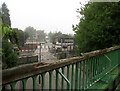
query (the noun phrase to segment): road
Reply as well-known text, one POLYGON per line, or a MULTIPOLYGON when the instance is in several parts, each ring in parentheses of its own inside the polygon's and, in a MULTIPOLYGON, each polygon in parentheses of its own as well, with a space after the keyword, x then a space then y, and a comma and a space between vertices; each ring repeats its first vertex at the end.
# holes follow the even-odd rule
MULTIPOLYGON (((50 48, 54 45, 50 43, 44 43, 46 44, 41 44, 42 48, 41 46, 41 62, 50 62, 48 63, 53 62, 54 62, 58 60, 57 57, 53 56, 56 55, 54 53, 50 53, 49 51, 49 47, 50 48)), ((37 46, 39 47, 35 50, 34 55, 38 55, 38 60, 40 60, 40 46, 37 46)))

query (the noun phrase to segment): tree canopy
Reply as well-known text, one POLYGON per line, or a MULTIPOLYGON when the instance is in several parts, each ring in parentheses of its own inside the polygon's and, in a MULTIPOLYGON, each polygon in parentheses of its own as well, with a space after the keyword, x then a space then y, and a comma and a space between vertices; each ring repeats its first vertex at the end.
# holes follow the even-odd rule
POLYGON ((48 33, 48 37, 50 41, 50 42, 54 43, 55 39, 55 37, 62 34, 60 31, 59 32, 55 32, 55 33, 50 32, 48 33))
POLYGON ((40 42, 45 40, 46 34, 44 31, 45 30, 37 30, 33 27, 29 26, 27 27, 26 27, 24 31, 28 34, 30 42, 31 41, 36 41, 36 34, 38 37, 38 41, 40 42))
POLYGON ((3 40, 2 43, 2 68, 4 69, 13 67, 17 65, 18 57, 17 53, 12 51, 15 49, 13 49, 13 45, 9 42, 7 40, 3 40))
POLYGON ((80 52, 78 53, 91 51, 93 50, 102 49, 108 47, 114 46, 115 45, 119 45, 120 43, 120 2, 92 2, 94 3, 89 3, 87 4, 83 7, 79 9, 78 10, 77 12, 81 15, 83 16, 80 18, 80 22, 75 27, 73 24, 73 30, 74 30, 76 34, 75 33, 76 44, 78 48, 78 50, 76 51, 80 52))
POLYGON ((14 30, 17 34, 19 39, 20 44, 19 42, 20 47, 21 46, 23 46, 26 40, 29 36, 28 33, 21 30, 17 28, 13 28, 13 32, 14 30))
POLYGON ((37 30, 36 32, 38 36, 38 41, 41 42, 45 41, 46 33, 45 34, 44 30, 37 30))
POLYGON ((16 32, 12 30, 11 25, 10 16, 9 18, 10 14, 9 16, 9 11, 6 4, 4 2, 2 5, 2 10, 1 8, 2 12, 0 12, 0 32, 2 32, 2 34, 0 34, 0 42, 2 42, 2 49, 1 48, 0 50, 2 50, 2 66, 3 69, 8 68, 15 66, 16 66, 16 63, 18 59, 18 54, 17 56, 16 52, 14 52, 13 44, 12 44, 14 39, 15 42, 13 43, 16 43, 19 48, 19 40, 18 36, 16 32))
POLYGON ((27 27, 26 27, 24 31, 27 33, 28 33, 28 34, 31 40, 32 38, 33 40, 33 35, 36 35, 36 29, 34 29, 34 27, 29 26, 27 27))
POLYGON ((9 9, 8 9, 6 4, 4 2, 2 5, 2 13, 1 11, 2 15, 2 18, 4 26, 9 27, 7 26, 11 27, 11 22, 10 18, 9 9))

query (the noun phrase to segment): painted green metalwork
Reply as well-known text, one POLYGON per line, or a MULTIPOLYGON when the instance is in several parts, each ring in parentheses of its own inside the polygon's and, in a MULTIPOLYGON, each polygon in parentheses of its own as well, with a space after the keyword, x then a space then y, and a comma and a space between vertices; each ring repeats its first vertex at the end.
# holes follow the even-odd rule
POLYGON ((36 75, 32 77, 33 79, 33 90, 36 91, 36 80, 37 76, 36 75))
POLYGON ((90 58, 88 62, 89 64, 88 68, 89 66, 88 71, 89 69, 88 74, 89 74, 88 77, 89 75, 88 80, 88 86, 90 86, 91 82, 91 66, 92 68, 91 64, 91 60, 90 58))
POLYGON ((71 89, 73 89, 73 83, 74 71, 74 64, 72 64, 72 68, 71 79, 71 89))
MULTIPOLYGON (((61 82, 62 88, 63 90, 64 88, 64 78, 62 78, 62 84, 61 82)), ((65 67, 62 67, 62 73, 64 76, 64 71, 65 67)))
POLYGON ((23 85, 23 90, 26 91, 26 85, 28 78, 24 78, 26 79, 22 79, 23 85))
MULTIPOLYGON (((69 81, 69 71, 70 65, 67 65, 67 78, 69 81)), ((71 88, 70 87, 70 85, 67 81, 67 89, 71 88)))
POLYGON ((0 86, 0 91, 2 90, 2 86, 0 86))
POLYGON ((67 83, 67 85, 70 85, 70 82, 68 78, 66 78, 64 74, 63 74, 59 71, 57 71, 67 83))
POLYGON ((93 57, 92 60, 92 73, 93 71, 92 75, 93 73, 92 78, 92 85, 94 83, 95 73, 95 57, 93 57))
POLYGON ((111 65, 112 61, 108 56, 104 54, 104 56, 107 58, 109 65, 106 67, 111 68, 112 63, 111 65))
POLYGON ((15 88, 16 82, 13 82, 9 85, 11 86, 11 90, 14 91, 15 91, 15 88))
POLYGON ((95 60, 95 68, 96 66, 95 71, 95 81, 98 77, 97 78, 98 74, 97 76, 98 73, 98 57, 96 55, 95 60))
POLYGON ((117 60, 118 64, 120 64, 120 60, 119 62, 120 58, 120 50, 118 50, 117 52, 118 58, 118 62, 117 60))
POLYGON ((99 74, 98 76, 99 72, 99 59, 97 55, 96 58, 96 79, 100 78, 99 77, 99 74))
MULTIPOLYGON (((52 79, 53 75, 53 72, 56 72, 56 74, 54 74, 56 78, 55 81, 55 89, 58 90, 58 83, 62 84, 61 85, 61 89, 67 89, 64 87, 68 86, 67 87, 68 91, 70 89, 79 89, 79 90, 88 88, 90 87, 99 81, 100 81, 101 78, 105 83, 106 79, 102 79, 105 75, 106 76, 109 72, 120 64, 120 50, 116 49, 118 50, 112 50, 108 52, 102 53, 98 55, 92 56, 86 56, 85 58, 75 61, 77 60, 71 61, 73 60, 67 61, 69 62, 66 61, 60 65, 63 65, 59 67, 58 63, 57 66, 50 69, 50 68, 52 64, 50 66, 48 70, 49 71, 44 71, 47 69, 41 71, 38 73, 33 74, 28 77, 22 78, 16 80, 16 79, 10 82, 6 82, 0 89, 6 85, 10 84, 11 88, 12 91, 16 90, 15 89, 15 86, 17 82, 18 81, 22 81, 23 85, 23 90, 25 91, 26 89, 26 85, 27 81, 31 76, 33 80, 33 90, 35 91, 36 89, 36 81, 38 74, 41 75, 42 79, 41 87, 42 91, 45 89, 45 82, 46 78, 45 74, 48 72, 49 74, 49 83, 47 83, 49 87, 50 91, 52 90, 52 81, 55 79, 52 79), (63 81, 59 81, 59 75, 61 76, 61 80, 63 81), (63 74, 65 74, 65 72, 67 72, 67 77, 63 74), (62 72, 58 70, 61 68, 62 70, 62 72), (67 83, 67 85, 66 84, 64 84, 65 80, 67 83), (67 67, 67 71, 64 70, 66 70, 65 68, 67 67), (72 79, 71 80, 71 81, 68 80, 72 79), (65 65, 63 64, 66 63, 65 65), (74 75, 75 72, 75 77, 74 75)), ((38 66, 37 71, 41 70, 38 66)), ((109 78, 110 77, 107 77, 107 81, 109 78)))
POLYGON ((99 55, 98 57, 98 76, 100 76, 101 70, 101 60, 99 55))
POLYGON ((42 78, 42 91, 44 90, 45 84, 45 73, 43 73, 41 74, 42 78))
POLYGON ((95 64, 94 57, 92 57, 92 85, 94 81, 94 74, 95 64))
POLYGON ((106 60, 103 60, 103 55, 101 55, 101 73, 104 69, 103 70, 104 64, 102 63, 106 60))
POLYGON ((89 87, 88 86, 88 58, 86 61, 86 87, 85 88, 89 87))
POLYGON ((85 88, 84 89, 85 85, 85 60, 84 60, 82 65, 83 67, 83 73, 82 86, 83 91, 85 88))
POLYGON ((54 71, 49 71, 49 91, 51 91, 52 87, 52 72, 54 71))
POLYGON ((102 56, 101 54, 100 57, 100 66, 101 64, 100 69, 100 74, 103 70, 103 66, 102 61, 103 63, 102 56))
POLYGON ((80 67, 79 78, 79 89, 81 89, 81 75, 82 63, 80 61, 80 67))
POLYGON ((91 70, 90 77, 90 81, 91 83, 89 84, 92 84, 93 74, 93 69, 92 58, 90 58, 91 66, 91 70))
POLYGON ((78 69, 79 65, 80 64, 76 63, 76 67, 75 80, 75 89, 78 89, 78 69))
POLYGON ((58 90, 58 73, 59 69, 56 69, 56 90, 58 90))
POLYGON ((96 80, 96 67, 97 69, 96 62, 96 57, 93 57, 94 66, 92 67, 94 68, 93 71, 93 76, 94 74, 93 79, 94 77, 93 82, 96 80))

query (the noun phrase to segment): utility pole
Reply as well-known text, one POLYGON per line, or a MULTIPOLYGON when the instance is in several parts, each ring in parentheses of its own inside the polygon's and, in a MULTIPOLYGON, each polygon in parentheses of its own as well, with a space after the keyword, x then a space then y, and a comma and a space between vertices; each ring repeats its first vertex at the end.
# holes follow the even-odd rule
POLYGON ((42 58, 41 57, 41 52, 42 44, 45 44, 41 42, 42 43, 39 42, 40 49, 39 50, 39 55, 38 59, 39 57, 38 62, 41 62, 42 58))
POLYGON ((40 58, 39 62, 41 62, 41 42, 40 44, 40 52, 39 56, 40 54, 40 58))

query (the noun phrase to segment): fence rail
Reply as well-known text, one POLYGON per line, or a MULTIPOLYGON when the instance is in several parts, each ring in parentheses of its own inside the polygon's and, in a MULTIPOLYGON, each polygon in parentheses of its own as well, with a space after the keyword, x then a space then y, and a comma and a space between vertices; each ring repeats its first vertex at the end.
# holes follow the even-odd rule
POLYGON ((116 46, 116 47, 107 48, 102 50, 92 51, 94 52, 85 53, 84 56, 77 57, 66 59, 60 60, 56 62, 52 63, 40 63, 28 64, 21 66, 5 70, 2 71, 3 77, 2 85, 1 89, 10 89, 14 90, 17 89, 17 88, 26 90, 31 88, 35 90, 36 89, 57 89, 87 89, 98 81, 113 69, 120 64, 120 62, 117 60, 120 60, 120 46, 116 46))

